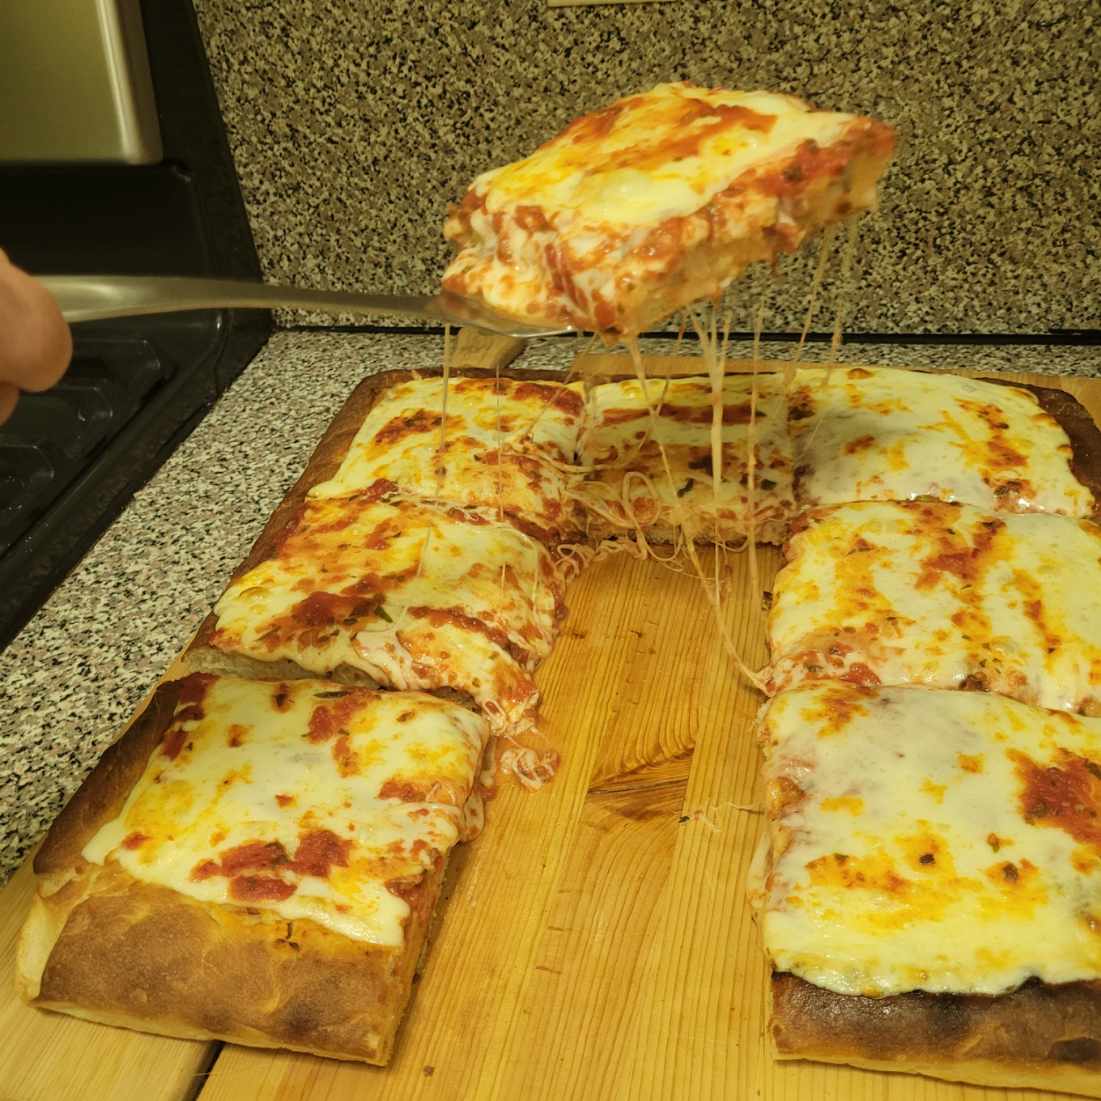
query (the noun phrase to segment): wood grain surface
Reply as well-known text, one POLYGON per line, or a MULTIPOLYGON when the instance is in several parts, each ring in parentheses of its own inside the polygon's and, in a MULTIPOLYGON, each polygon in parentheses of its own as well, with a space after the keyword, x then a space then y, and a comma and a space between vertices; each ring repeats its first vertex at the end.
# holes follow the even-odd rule
MULTIPOLYGON (((745 871, 763 824, 751 722, 762 701, 720 649, 711 611, 691 574, 618 555, 594 565, 571 587, 565 631, 538 676, 544 695, 544 726, 562 752, 562 768, 552 785, 535 795, 507 786, 490 805, 484 836, 452 858, 448 892, 431 951, 392 1064, 386 1070, 295 1055, 154 1038, 36 1012, 15 1001, 10 980, 15 933, 31 892, 29 869, 24 868, 0 896, 4 985, 0 992, 0 1100, 87 1097, 225 1101, 468 1099, 587 1101, 762 1098, 766 1101, 971 1101, 1016 1098, 1033 1101, 1061 1095, 971 1087, 908 1076, 770 1060, 764 1042, 766 967, 744 894, 745 871)), ((722 612, 743 655, 754 668, 766 659, 760 593, 750 593, 745 555, 725 556, 730 584, 722 612)), ((1101 418, 1101 381, 1022 375, 1020 380, 1064 387, 1101 418)), ((620 355, 585 356, 585 374, 623 374, 630 364, 620 355)), ((648 360, 650 373, 698 373, 700 363, 685 356, 648 360)), ((779 555, 769 547, 758 551, 763 585, 769 588, 779 555)))

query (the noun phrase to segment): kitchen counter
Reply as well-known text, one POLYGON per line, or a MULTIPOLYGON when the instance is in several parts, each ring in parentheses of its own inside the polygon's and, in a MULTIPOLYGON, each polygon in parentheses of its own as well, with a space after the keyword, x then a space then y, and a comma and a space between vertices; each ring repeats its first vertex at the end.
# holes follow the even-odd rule
MULTIPOLYGON (((276 505, 302 469, 314 445, 349 391, 364 374, 386 369, 436 367, 443 345, 439 337, 310 332, 279 332, 221 400, 128 507, 0 657, 0 855, 0 881, 13 871, 111 741, 147 690, 191 636, 276 505)), ((1101 347, 853 345, 844 348, 843 360, 936 368, 1020 369, 1063 375, 1101 375, 1101 347)), ((564 367, 580 345, 573 338, 534 342, 520 361, 529 367, 564 367)), ((791 343, 764 346, 765 356, 790 357, 791 343)), ((643 349, 656 354, 673 350, 672 341, 652 341, 643 349)), ((821 359, 829 346, 810 345, 804 359, 821 359)), ((748 344, 732 345, 731 356, 748 356, 748 344)))

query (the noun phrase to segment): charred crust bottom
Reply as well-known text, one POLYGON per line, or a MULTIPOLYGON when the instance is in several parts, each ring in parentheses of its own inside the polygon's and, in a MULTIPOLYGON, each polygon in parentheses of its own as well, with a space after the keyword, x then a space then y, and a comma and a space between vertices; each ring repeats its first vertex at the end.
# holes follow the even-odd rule
POLYGON ((772 1035, 780 1055, 841 1061, 851 1060, 881 1064, 944 1063, 979 1060, 1008 1066, 1051 1067, 1070 1064, 1091 1071, 1101 1070, 1101 983, 1085 982, 1051 985, 1033 979, 1011 993, 995 996, 939 994, 916 992, 878 998, 838 994, 816 986, 788 973, 778 973, 772 977, 772 1035))

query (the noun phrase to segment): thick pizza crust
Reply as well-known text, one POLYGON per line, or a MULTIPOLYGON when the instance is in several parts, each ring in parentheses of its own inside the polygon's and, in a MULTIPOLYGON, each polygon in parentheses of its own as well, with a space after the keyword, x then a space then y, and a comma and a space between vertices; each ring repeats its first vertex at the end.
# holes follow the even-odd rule
POLYGON ((401 948, 364 945, 307 920, 288 922, 268 913, 205 904, 163 887, 143 884, 117 868, 85 864, 69 882, 50 895, 37 894, 22 936, 18 964, 19 991, 32 1005, 160 1034, 223 1040, 385 1065, 390 1056, 443 876, 443 862, 405 896, 411 910, 401 948))
POLYGON ((843 995, 817 987, 793 975, 780 973, 772 975, 769 1033, 778 1058, 815 1060, 881 1070, 905 1072, 990 1086, 1042 1088, 1101 1097, 1101 983, 1076 982, 1056 987, 1032 982, 1011 993, 995 997, 915 993, 879 998, 843 995))
POLYGON ((169 889, 140 882, 115 865, 91 865, 79 854, 102 825, 116 817, 172 719, 179 690, 176 681, 160 688, 149 705, 108 752, 53 825, 33 864, 40 883, 18 945, 17 980, 18 991, 30 1004, 94 1020, 167 1035, 230 1041, 384 1064, 390 1056, 443 881, 444 860, 401 892, 410 909, 401 946, 394 948, 356 942, 309 920, 286 921, 264 910, 221 906, 192 899, 169 889))

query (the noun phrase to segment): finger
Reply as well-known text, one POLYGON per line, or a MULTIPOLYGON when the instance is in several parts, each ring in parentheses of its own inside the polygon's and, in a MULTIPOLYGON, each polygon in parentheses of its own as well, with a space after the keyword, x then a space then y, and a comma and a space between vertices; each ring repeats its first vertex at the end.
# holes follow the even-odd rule
POLYGON ((14 410, 20 394, 19 388, 9 383, 0 383, 0 425, 8 420, 14 410))
POLYGON ((68 366, 72 355, 72 340, 70 331, 54 299, 40 283, 8 262, 0 253, 0 378, 25 390, 43 390, 56 383, 68 366))

